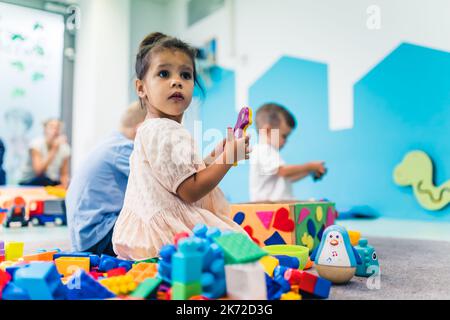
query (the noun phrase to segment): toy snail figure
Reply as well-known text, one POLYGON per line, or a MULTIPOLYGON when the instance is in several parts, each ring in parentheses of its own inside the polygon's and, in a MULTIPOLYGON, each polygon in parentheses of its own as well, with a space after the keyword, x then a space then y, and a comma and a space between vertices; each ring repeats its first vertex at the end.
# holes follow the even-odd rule
POLYGON ((310 257, 312 261, 315 261, 316 268, 320 276, 336 284, 347 283, 355 274, 356 270, 356 266, 362 263, 359 255, 355 248, 351 246, 350 238, 346 229, 337 225, 332 225, 325 229, 320 244, 310 257))

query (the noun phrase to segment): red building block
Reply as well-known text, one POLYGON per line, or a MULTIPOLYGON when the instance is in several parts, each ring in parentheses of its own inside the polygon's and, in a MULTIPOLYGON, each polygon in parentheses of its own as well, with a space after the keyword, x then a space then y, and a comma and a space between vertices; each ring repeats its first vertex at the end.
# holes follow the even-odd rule
POLYGON ((315 287, 318 279, 318 277, 310 273, 306 272, 302 272, 300 277, 300 281, 299 286, 300 291, 303 291, 307 293, 314 294, 315 287))
POLYGON ((1 270, 0 271, 0 301, 2 298, 2 292, 5 286, 11 281, 11 277, 10 274, 1 270))
POLYGON ((184 238, 185 238, 189 237, 189 233, 185 232, 180 232, 182 233, 179 233, 174 236, 174 240, 173 242, 176 247, 178 245, 178 241, 184 238))
POLYGON ((119 268, 112 269, 107 272, 107 278, 112 277, 124 275, 128 272, 127 271, 125 268, 121 267, 119 268))

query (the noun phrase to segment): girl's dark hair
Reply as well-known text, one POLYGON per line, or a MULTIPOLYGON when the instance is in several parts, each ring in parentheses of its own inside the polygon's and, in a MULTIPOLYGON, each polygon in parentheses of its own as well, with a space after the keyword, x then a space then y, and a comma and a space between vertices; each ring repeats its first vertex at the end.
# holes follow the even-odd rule
MULTIPOLYGON (((197 50, 186 43, 174 37, 168 36, 159 32, 155 32, 148 35, 141 41, 136 59, 135 70, 137 79, 143 80, 150 66, 151 58, 152 53, 166 49, 176 49, 186 54, 191 58, 193 66, 193 74, 194 82, 199 88, 204 95, 204 90, 199 81, 196 70, 195 59, 197 54, 197 50)), ((142 101, 141 102, 141 107, 144 107, 142 101)))

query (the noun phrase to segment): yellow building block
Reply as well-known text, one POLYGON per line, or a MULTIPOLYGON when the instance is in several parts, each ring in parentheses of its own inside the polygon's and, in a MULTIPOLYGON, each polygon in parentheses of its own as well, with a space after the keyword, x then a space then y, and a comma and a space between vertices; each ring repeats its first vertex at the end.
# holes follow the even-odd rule
POLYGON ((11 261, 5 261, 0 263, 0 270, 5 271, 6 271, 6 268, 14 266, 20 263, 21 262, 11 261))
POLYGON ((104 286, 117 295, 126 295, 134 291, 137 287, 137 283, 134 281, 132 276, 127 274, 127 275, 113 277, 105 279, 100 280, 99 282, 104 286))
POLYGON ((157 272, 157 264, 155 263, 141 263, 137 264, 134 264, 131 269, 127 272, 127 275, 131 275, 132 276, 134 281, 139 284, 143 281, 148 278, 153 278, 156 276, 157 272))
POLYGON ((5 245, 5 260, 8 261, 16 261, 23 256, 23 252, 24 244, 23 242, 6 242, 5 245))
POLYGON ((275 268, 279 265, 279 261, 275 257, 269 256, 265 256, 259 260, 259 262, 262 266, 265 272, 266 273, 271 277, 273 277, 273 273, 275 268))
POLYGON ((63 275, 63 277, 67 277, 72 275, 73 273, 79 269, 82 269, 88 273, 90 272, 90 261, 89 257, 61 257, 59 258, 54 260, 57 269, 59 273, 63 275))
POLYGON ((360 238, 361 238, 361 233, 358 231, 354 231, 348 230, 348 233, 350 240, 352 246, 357 246, 360 238))
POLYGON ((301 300, 302 298, 303 297, 299 294, 292 291, 289 292, 281 295, 280 300, 301 300))

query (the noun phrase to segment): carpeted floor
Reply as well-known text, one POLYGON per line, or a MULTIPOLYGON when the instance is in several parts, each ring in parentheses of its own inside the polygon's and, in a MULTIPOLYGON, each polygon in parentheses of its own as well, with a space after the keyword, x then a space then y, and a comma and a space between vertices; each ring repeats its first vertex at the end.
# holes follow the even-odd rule
POLYGON ((367 289, 367 278, 354 277, 347 285, 333 285, 331 290, 330 299, 395 299, 450 299, 450 242, 386 238, 369 238, 369 244, 373 246, 377 252, 381 269, 381 275, 379 283, 379 289, 367 289))
MULTIPOLYGON (((342 300, 351 299, 450 299, 450 242, 444 241, 421 240, 377 237, 367 237, 370 245, 374 247, 377 252, 381 268, 381 276, 378 283, 373 279, 354 277, 347 285, 332 285, 330 299, 342 300), (367 285, 369 279, 369 286, 374 289, 369 289, 367 285)), ((68 237, 68 231, 66 227, 58 227, 52 228, 39 227, 35 228, 3 229, 0 235, 0 239, 5 240, 25 242, 25 252, 30 253, 41 248, 49 249, 54 248, 59 248, 63 250, 70 250, 70 243, 68 237)))

